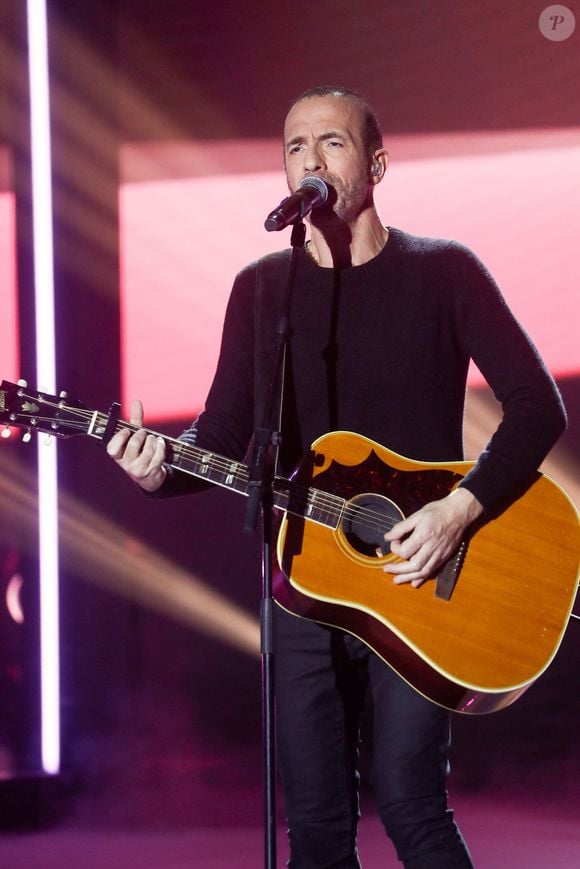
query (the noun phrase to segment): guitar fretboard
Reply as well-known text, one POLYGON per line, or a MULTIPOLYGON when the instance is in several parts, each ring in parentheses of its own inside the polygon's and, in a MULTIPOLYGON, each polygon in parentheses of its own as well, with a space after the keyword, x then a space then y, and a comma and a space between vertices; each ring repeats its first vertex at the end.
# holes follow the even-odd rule
POLYGON ((249 479, 248 468, 242 464, 177 440, 178 441, 170 441, 171 454, 168 462, 172 467, 201 479, 244 495, 248 495, 248 487, 249 479))
MULTIPOLYGON (((186 442, 162 436, 168 448, 167 464, 177 470, 234 492, 247 496, 249 492, 249 469, 245 464, 229 459, 186 442)), ((275 507, 314 522, 333 528, 337 528, 345 507, 345 499, 341 497, 289 480, 276 477, 274 483, 274 495, 273 502, 275 507)), ((100 439, 104 438, 109 418, 103 414, 96 414, 88 430, 88 434, 100 439)), ((116 430, 129 429, 136 431, 138 428, 122 421, 116 426, 116 430)), ((155 436, 161 436, 154 432, 148 431, 155 436)))

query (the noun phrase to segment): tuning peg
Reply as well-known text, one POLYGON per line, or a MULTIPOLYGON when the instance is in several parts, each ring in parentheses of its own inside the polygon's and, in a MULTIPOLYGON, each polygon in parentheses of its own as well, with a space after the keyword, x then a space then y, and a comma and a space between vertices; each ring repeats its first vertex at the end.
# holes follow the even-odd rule
POLYGON ((26 388, 28 387, 28 384, 26 380, 24 379, 20 379, 18 380, 17 381, 17 385, 21 387, 26 388))
POLYGON ((31 441, 32 436, 30 430, 26 430, 23 435, 22 437, 22 441, 23 443, 27 443, 31 441))
POLYGON ((7 439, 11 437, 11 432, 10 427, 6 425, 2 430, 0 433, 0 437, 4 438, 2 439, 7 439))
POLYGON ((68 393, 64 390, 59 393, 59 398, 63 399, 63 400, 68 398, 68 393))

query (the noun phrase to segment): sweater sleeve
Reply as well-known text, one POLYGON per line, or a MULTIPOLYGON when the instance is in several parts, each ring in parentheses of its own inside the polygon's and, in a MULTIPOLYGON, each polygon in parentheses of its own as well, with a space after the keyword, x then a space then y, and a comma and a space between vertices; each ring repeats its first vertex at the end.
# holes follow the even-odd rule
MULTIPOLYGON (((180 440, 237 461, 243 459, 253 432, 254 404, 254 316, 255 270, 251 264, 237 276, 227 306, 217 367, 204 409, 189 429, 180 436, 180 440)), ((192 493, 209 488, 210 484, 167 466, 167 476, 162 486, 155 492, 147 494, 153 498, 162 498, 192 493)))
POLYGON ((486 268, 471 251, 453 242, 447 251, 452 263, 448 269, 454 300, 457 334, 464 350, 470 355, 492 389, 503 410, 502 420, 474 467, 461 484, 475 495, 486 510, 513 496, 530 482, 541 463, 566 426, 566 415, 558 389, 534 345, 505 302, 496 283, 486 268))

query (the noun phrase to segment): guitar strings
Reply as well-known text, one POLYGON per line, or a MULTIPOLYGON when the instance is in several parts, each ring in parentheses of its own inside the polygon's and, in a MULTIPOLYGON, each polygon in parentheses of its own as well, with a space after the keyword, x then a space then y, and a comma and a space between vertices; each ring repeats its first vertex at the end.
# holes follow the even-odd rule
MULTIPOLYGON (((341 517, 352 518, 356 517, 369 527, 378 530, 390 530, 397 522, 385 520, 384 514, 368 508, 349 505, 343 497, 303 484, 276 477, 277 482, 288 483, 287 497, 301 502, 306 506, 309 502, 314 507, 327 514, 338 522, 341 517), (314 503, 308 498, 309 492, 313 495, 314 503)), ((248 467, 239 462, 182 441, 171 439, 147 429, 149 434, 160 437, 169 442, 178 460, 188 459, 196 465, 201 465, 204 456, 211 455, 211 460, 207 463, 215 472, 230 475, 237 481, 245 486, 249 483, 248 467)), ((137 432, 138 427, 133 424, 119 421, 116 430, 127 428, 137 432)), ((177 462, 175 467, 183 469, 177 462)))
MULTIPOLYGON (((286 494, 289 502, 297 501, 305 506, 309 504, 314 508, 326 513, 338 521, 341 517, 350 518, 362 518, 367 527, 373 527, 378 531, 383 529, 390 530, 397 522, 385 521, 384 514, 365 507, 352 506, 342 497, 307 485, 282 478, 276 478, 275 482, 287 484, 287 489, 283 492, 278 490, 277 495, 286 494)), ((211 464, 212 469, 224 473, 228 473, 246 485, 249 481, 248 470, 246 466, 213 453, 209 453, 212 457, 211 464), (238 466, 238 471, 232 472, 232 465, 238 466)), ((198 465, 202 456, 207 455, 208 451, 177 441, 180 457, 191 458, 194 463, 198 465)))
MULTIPOLYGON (((367 507, 353 506, 340 496, 303 484, 280 478, 276 478, 277 483, 287 483, 285 490, 276 492, 280 496, 285 495, 289 503, 293 501, 320 511, 339 522, 341 517, 349 519, 356 517, 358 522, 379 532, 389 531, 397 523, 385 518, 384 514, 367 507)), ((231 475, 233 479, 246 486, 249 482, 248 468, 241 463, 200 448, 147 429, 147 433, 161 438, 170 444, 175 456, 181 461, 187 459, 199 466, 206 464, 215 472, 231 475), (208 455, 212 457, 207 464, 201 460, 208 455)), ((42 402, 46 405, 79 417, 78 430, 87 430, 85 422, 93 419, 96 413, 85 408, 76 408, 41 398, 42 402)), ((125 430, 138 431, 139 427, 129 422, 118 421, 115 426, 115 433, 125 430)), ((50 424, 54 423, 54 417, 46 417, 35 414, 34 419, 50 424)), ((100 420, 106 424, 108 418, 106 414, 97 412, 96 422, 100 420)), ((39 401, 37 396, 27 396, 32 401, 39 401)), ((184 470, 179 464, 175 463, 175 468, 184 470)), ((67 425, 74 425, 73 421, 67 420, 67 425)))
MULTIPOLYGON (((279 495, 287 494, 288 498, 313 507, 327 514, 329 518, 335 519, 337 524, 341 517, 348 518, 356 518, 368 527, 378 531, 390 530, 396 523, 385 520, 384 515, 368 508, 350 506, 342 497, 302 484, 277 478, 279 482, 289 483, 287 493, 277 492, 279 495)), ((242 464, 206 450, 171 439, 150 430, 145 430, 150 434, 161 437, 170 443, 174 452, 180 460, 189 458, 195 465, 201 465, 203 457, 209 454, 212 458, 208 463, 214 471, 230 475, 240 483, 247 485, 249 481, 247 468, 242 464), (238 466, 237 472, 232 472, 232 466, 238 466)), ((96 414, 84 408, 74 408, 67 405, 65 409, 70 413, 76 414, 80 419, 91 420, 96 414)), ((115 432, 126 429, 136 432, 140 427, 120 420, 116 425, 115 432)), ((47 422, 54 422, 54 418, 35 415, 35 419, 47 422)), ((96 419, 106 422, 108 418, 104 413, 97 413, 96 419)), ((45 404, 61 409, 60 403, 44 401, 45 404)), ((77 427, 80 431, 85 428, 84 423, 80 422, 77 427)))

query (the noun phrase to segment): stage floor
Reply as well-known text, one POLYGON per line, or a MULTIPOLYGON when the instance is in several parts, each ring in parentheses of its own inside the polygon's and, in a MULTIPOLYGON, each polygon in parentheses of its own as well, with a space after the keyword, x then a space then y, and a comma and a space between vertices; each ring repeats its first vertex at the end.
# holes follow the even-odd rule
MULTIPOLYGON (((259 869, 263 864, 262 829, 248 825, 238 828, 223 826, 177 829, 124 830, 106 827, 88 827, 85 822, 82 827, 63 826, 53 830, 31 833, 4 833, 0 840, 0 869, 143 869, 259 869)), ((576 807, 566 804, 545 808, 525 804, 521 799, 502 797, 496 801, 487 796, 459 796, 452 801, 458 820, 470 847, 475 865, 479 869, 576 869, 580 864, 580 825, 576 807)), ((389 869, 400 865, 378 822, 369 811, 360 823, 359 846, 364 869, 389 869)), ((279 856, 278 866, 283 867, 287 856, 284 831, 280 828, 278 839, 279 856)))

